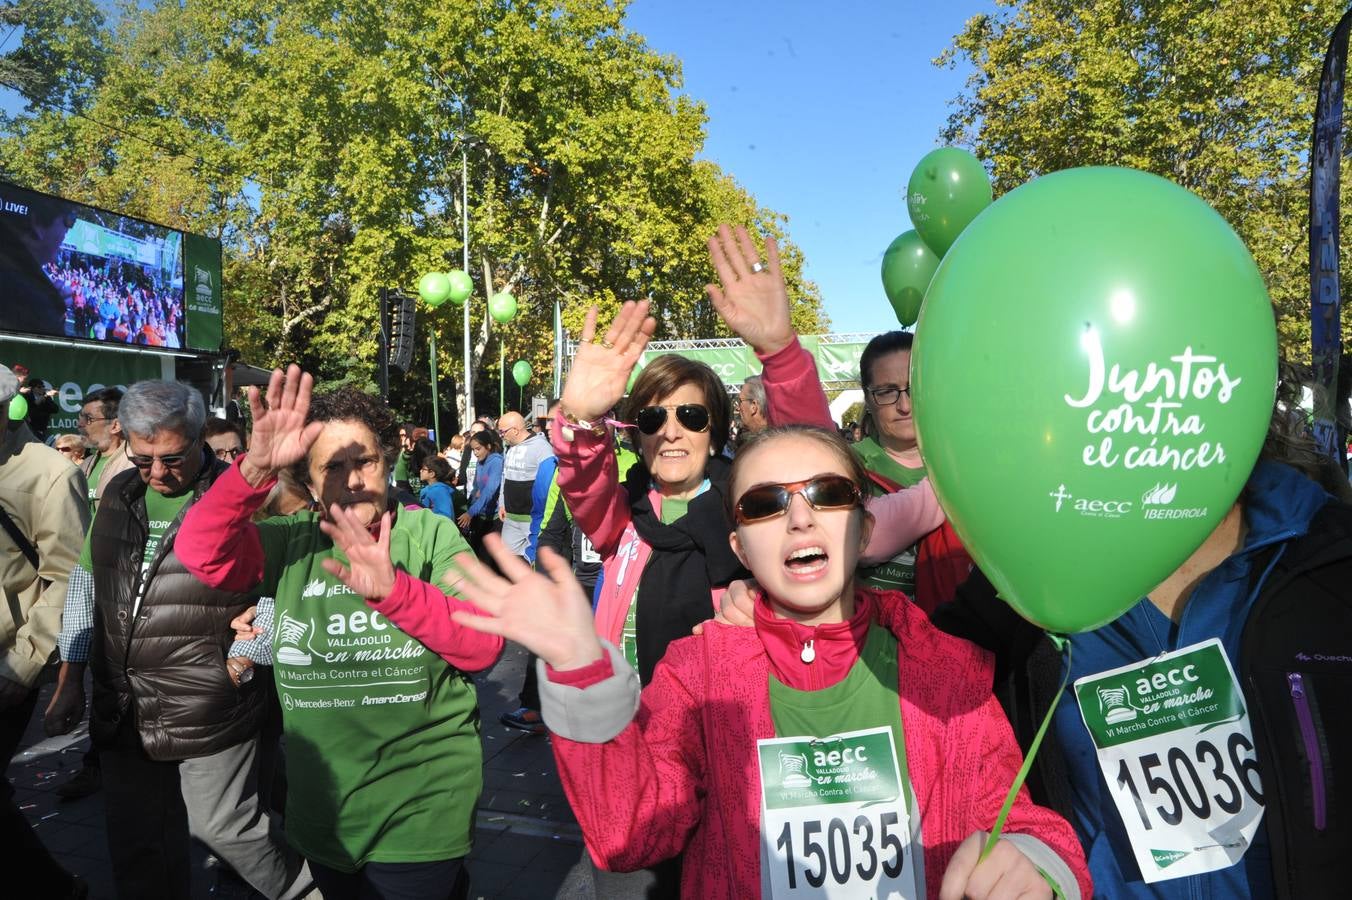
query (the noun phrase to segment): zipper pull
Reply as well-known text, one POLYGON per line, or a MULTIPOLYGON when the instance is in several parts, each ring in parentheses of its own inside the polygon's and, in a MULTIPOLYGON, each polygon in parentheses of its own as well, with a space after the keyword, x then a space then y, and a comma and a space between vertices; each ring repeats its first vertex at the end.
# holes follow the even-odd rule
POLYGON ((807 640, 804 644, 800 654, 801 661, 806 664, 810 664, 814 661, 816 656, 814 646, 815 640, 807 640))
POLYGON ((1291 696, 1296 699, 1300 699, 1304 698, 1303 679, 1301 673, 1288 673, 1287 678, 1291 696))

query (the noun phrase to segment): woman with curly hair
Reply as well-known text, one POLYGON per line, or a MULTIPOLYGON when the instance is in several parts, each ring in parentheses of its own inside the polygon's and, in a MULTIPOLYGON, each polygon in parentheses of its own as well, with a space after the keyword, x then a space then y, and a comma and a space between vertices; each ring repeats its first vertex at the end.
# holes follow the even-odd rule
POLYGON ((433 586, 452 568, 454 554, 469 550, 453 521, 428 510, 400 508, 390 499, 388 473, 398 451, 396 422, 381 402, 349 388, 311 399, 312 378, 294 366, 272 374, 265 410, 256 389, 249 389, 254 425, 250 449, 213 486, 184 521, 177 548, 187 569, 206 583, 276 596, 276 621, 271 637, 288 757, 287 836, 308 860, 325 898, 353 898, 374 893, 430 898, 465 897, 469 887, 463 860, 472 845, 474 807, 482 786, 479 714, 471 673, 494 664, 503 642, 457 626, 450 642, 420 642, 387 618, 410 604, 441 619, 465 605, 433 586), (320 510, 252 522, 280 472, 288 470, 315 496, 320 510))

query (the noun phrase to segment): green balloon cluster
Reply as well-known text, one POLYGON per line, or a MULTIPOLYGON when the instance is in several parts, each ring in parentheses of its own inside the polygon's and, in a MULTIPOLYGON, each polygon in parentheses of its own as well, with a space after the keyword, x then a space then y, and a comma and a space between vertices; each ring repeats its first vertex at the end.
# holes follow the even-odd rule
POLYGON ((505 324, 511 321, 517 313, 517 301, 511 293, 501 292, 489 297, 488 306, 490 316, 498 323, 505 324))
POLYGON ((17 394, 9 401, 8 412, 9 421, 19 422, 23 421, 27 418, 29 410, 29 405, 25 396, 21 394, 17 394))
POLYGON ((884 254, 881 273, 885 293, 901 325, 908 328, 916 323, 927 289, 940 261, 956 241, 959 235, 992 201, 992 187, 983 166, 971 153, 955 148, 940 148, 924 156, 911 175, 907 187, 907 211, 916 229, 904 232, 892 241, 884 254))
POLYGON ((917 232, 912 230, 904 232, 895 239, 884 253, 881 273, 885 293, 901 325, 908 328, 916 322, 925 293, 939 264, 939 258, 925 244, 917 232))
POLYGON ((932 485, 959 536, 1005 600, 1037 625, 1057 633, 1094 629, 1120 616, 1185 561, 1225 516, 1244 486, 1264 440, 1274 397, 1277 351, 1272 308, 1260 273, 1243 244, 1226 222, 1199 198, 1162 178, 1128 169, 1084 168, 1048 175, 1007 194, 969 225, 932 277, 921 313, 910 364, 915 423, 932 485))
POLYGON ((938 258, 942 258, 956 241, 959 235, 978 214, 992 203, 993 193, 989 177, 979 160, 969 152, 956 148, 939 148, 923 157, 909 179, 907 189, 907 207, 912 222, 920 236, 938 258))
POLYGON ((524 387, 530 380, 533 373, 530 364, 524 360, 519 360, 512 366, 512 376, 518 387, 524 387))
POLYGON ((451 283, 446 274, 438 272, 424 274, 418 281, 418 292, 421 299, 431 307, 436 308, 443 304, 451 294, 451 283))

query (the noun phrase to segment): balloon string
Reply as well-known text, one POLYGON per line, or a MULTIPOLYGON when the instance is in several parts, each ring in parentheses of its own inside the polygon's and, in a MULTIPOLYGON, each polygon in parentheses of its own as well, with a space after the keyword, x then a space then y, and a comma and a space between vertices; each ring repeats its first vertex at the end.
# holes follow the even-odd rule
POLYGON ((1063 676, 1059 687, 1026 755, 1022 766, 1016 776, 999 813, 981 854, 981 859, 985 858, 991 851, 999 839, 1008 815, 1030 771, 1042 741, 1067 685, 1071 669, 1072 646, 1066 637, 1048 632, 1047 636, 1064 656, 1063 676))

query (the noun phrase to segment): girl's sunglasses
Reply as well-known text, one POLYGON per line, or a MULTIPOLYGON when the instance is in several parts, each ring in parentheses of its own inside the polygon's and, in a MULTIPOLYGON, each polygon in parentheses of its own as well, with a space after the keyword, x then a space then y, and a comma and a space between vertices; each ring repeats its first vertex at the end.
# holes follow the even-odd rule
POLYGON ((855 508, 862 501, 859 487, 850 479, 840 475, 828 474, 797 482, 759 485, 746 491, 736 503, 735 518, 738 525, 768 520, 787 513, 793 494, 801 494, 814 510, 834 510, 855 508))
POLYGON ((656 434, 666 423, 669 409, 674 410, 677 421, 686 430, 694 432, 705 432, 710 426, 710 414, 708 408, 701 404, 683 404, 674 407, 658 406, 643 407, 637 413, 635 422, 639 430, 646 435, 656 434))

